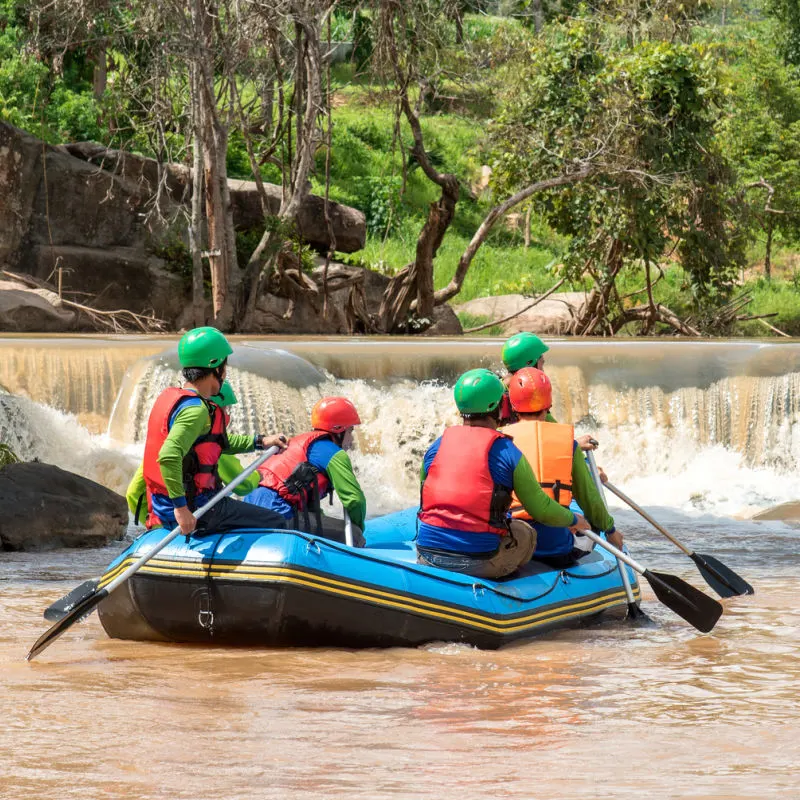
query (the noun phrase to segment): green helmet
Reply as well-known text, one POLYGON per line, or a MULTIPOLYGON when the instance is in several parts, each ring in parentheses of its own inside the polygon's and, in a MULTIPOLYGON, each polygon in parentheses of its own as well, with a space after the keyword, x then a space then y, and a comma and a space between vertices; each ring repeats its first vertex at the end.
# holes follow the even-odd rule
POLYGON ((219 392, 211 397, 211 400, 217 405, 221 407, 226 407, 234 405, 238 403, 238 400, 230 383, 226 380, 222 382, 219 392))
POLYGON ((454 390, 455 399, 458 410, 462 415, 485 414, 492 412, 499 406, 505 390, 503 384, 495 374, 486 369, 474 369, 464 373, 457 381, 454 390))
POLYGON ((527 332, 521 332, 510 337, 504 344, 502 352, 502 359, 505 366, 510 373, 514 373, 525 367, 535 367, 540 358, 550 349, 537 335, 527 332))
POLYGON ((214 368, 220 366, 233 351, 225 336, 218 329, 211 327, 201 327, 188 331, 180 340, 178 346, 178 355, 181 366, 185 368, 197 367, 208 368, 214 368))

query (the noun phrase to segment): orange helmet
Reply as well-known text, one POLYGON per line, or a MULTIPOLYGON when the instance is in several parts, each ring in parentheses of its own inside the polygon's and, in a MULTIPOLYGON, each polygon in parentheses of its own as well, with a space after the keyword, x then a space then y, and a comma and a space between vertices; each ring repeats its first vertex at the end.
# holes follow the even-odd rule
POLYGON ((311 418, 312 428, 333 433, 340 433, 346 429, 361 423, 358 413, 351 401, 343 397, 326 397, 319 400, 312 409, 311 418))
POLYGON ((524 413, 536 413, 551 407, 552 403, 552 389, 550 381, 544 372, 532 367, 526 367, 511 375, 508 384, 509 398, 514 411, 524 413))

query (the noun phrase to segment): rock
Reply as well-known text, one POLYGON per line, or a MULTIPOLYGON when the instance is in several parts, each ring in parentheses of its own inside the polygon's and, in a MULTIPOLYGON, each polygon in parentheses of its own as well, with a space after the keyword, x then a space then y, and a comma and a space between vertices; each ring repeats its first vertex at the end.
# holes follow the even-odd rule
POLYGON ((790 501, 759 511, 752 515, 751 519, 755 521, 781 521, 789 523, 794 522, 800 522, 800 501, 790 501))
MULTIPOLYGON (((357 209, 330 201, 329 210, 336 243, 336 251, 348 253, 358 251, 366 245, 366 223, 364 213, 357 209)), ((261 201, 255 181, 229 180, 235 227, 240 230, 263 229, 264 224, 261 201)), ((298 232, 302 239, 324 253, 328 250, 330 239, 324 213, 324 199, 316 195, 308 195, 298 214, 298 232)), ((271 184, 264 184, 268 199, 268 209, 271 214, 277 214, 281 203, 281 187, 271 184)))
POLYGON ((462 326, 454 310, 448 304, 435 307, 434 312, 433 324, 423 334, 427 336, 459 336, 463 334, 462 326))
POLYGON ((64 332, 74 328, 77 314, 63 307, 57 294, 47 290, 31 288, 15 281, 0 280, 0 330, 18 332, 64 332))
MULTIPOLYGON (((501 325, 502 335, 509 335, 523 331, 527 331, 539 334, 560 335, 568 333, 574 316, 586 300, 583 292, 565 292, 554 294, 535 306, 501 325)), ((474 299, 455 307, 456 313, 467 313, 474 316, 484 317, 488 320, 500 319, 517 312, 530 305, 535 298, 514 294, 474 299)))
POLYGON ((112 247, 100 249, 81 246, 58 245, 54 247, 44 245, 33 247, 24 262, 25 271, 45 281, 51 275, 55 258, 63 271, 63 291, 89 293, 92 307, 104 310, 127 309, 136 313, 153 313, 157 318, 172 321, 179 315, 188 301, 186 282, 181 276, 168 270, 164 261, 140 247, 112 247))
MULTIPOLYGON (((160 164, 152 159, 107 148, 96 143, 85 143, 66 144, 61 148, 64 152, 93 164, 107 171, 133 182, 148 194, 154 194, 163 175, 168 196, 175 203, 191 203, 192 177, 189 168, 179 164, 160 164)), ((229 183, 234 224, 237 230, 264 229, 264 218, 260 198, 255 181, 231 179, 229 183)), ((336 240, 336 249, 341 252, 353 252, 364 248, 366 236, 365 214, 356 209, 333 202, 329 205, 332 226, 336 240)), ((327 251, 330 239, 324 213, 324 199, 315 195, 309 195, 299 211, 298 224, 300 236, 314 247, 327 251)), ((265 182, 269 213, 276 215, 281 205, 282 187, 265 182)))
POLYGON ((52 549, 60 547, 99 547, 124 536, 127 523, 127 505, 124 498, 99 484, 51 465, 42 463, 18 463, 2 467, 0 473, 0 550, 27 551, 52 549))

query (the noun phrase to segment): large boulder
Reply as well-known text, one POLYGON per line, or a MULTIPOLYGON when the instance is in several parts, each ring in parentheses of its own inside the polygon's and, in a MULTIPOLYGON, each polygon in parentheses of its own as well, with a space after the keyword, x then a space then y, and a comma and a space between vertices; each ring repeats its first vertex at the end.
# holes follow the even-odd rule
MULTIPOLYGON (((162 181, 167 198, 177 203, 190 203, 192 194, 192 175, 188 167, 178 164, 162 164, 152 159, 107 148, 92 141, 65 145, 61 149, 65 152, 134 183, 149 194, 154 195, 162 181)), ((341 252, 354 252, 364 247, 366 238, 365 215, 359 210, 334 202, 329 202, 329 213, 337 250, 341 252)), ((239 230, 263 229, 264 215, 260 196, 255 181, 230 179, 229 184, 234 225, 239 230)), ((320 250, 327 251, 330 243, 330 237, 324 211, 324 198, 309 194, 298 212, 298 232, 302 239, 320 250)), ((268 214, 277 215, 282 199, 282 187, 265 182, 268 214)))
POLYGON ((62 547, 99 547, 124 536, 127 523, 127 505, 124 498, 99 484, 51 465, 36 462, 7 465, 0 470, 0 550, 25 551, 52 549, 62 547))
POLYGON ((76 314, 63 306, 57 294, 48 290, 32 288, 12 280, 0 280, 0 331, 25 332, 42 332, 51 333, 67 331, 73 329, 76 323, 76 314))
POLYGON ((510 335, 523 331, 530 331, 538 334, 561 335, 569 333, 574 318, 587 297, 581 292, 565 292, 554 294, 527 310, 523 310, 534 302, 535 298, 515 294, 473 299, 455 307, 456 313, 466 313, 472 316, 486 318, 487 321, 502 319, 513 314, 519 314, 501 325, 502 335, 510 335))
MULTIPOLYGON (((366 245, 366 222, 364 213, 357 209, 334 202, 329 202, 329 213, 337 251, 348 253, 358 251, 366 245)), ((236 229, 246 230, 264 228, 261 199, 255 181, 230 180, 231 202, 236 229)), ((330 237, 325 216, 325 203, 322 197, 309 194, 299 209, 297 220, 298 235, 305 241, 323 252, 328 250, 330 237)), ((280 208, 282 193, 281 187, 266 183, 264 187, 267 198, 267 209, 270 214, 277 215, 280 208)))

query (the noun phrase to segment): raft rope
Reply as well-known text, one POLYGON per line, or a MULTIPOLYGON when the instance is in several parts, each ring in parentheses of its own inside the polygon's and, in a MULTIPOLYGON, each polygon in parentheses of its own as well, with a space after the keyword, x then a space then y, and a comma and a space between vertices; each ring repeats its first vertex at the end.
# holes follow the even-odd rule
MULTIPOLYGON (((395 566, 409 572, 429 578, 433 577, 436 581, 466 588, 487 590, 499 596, 525 603, 533 602, 549 595, 565 577, 586 580, 606 577, 617 570, 616 564, 604 572, 593 575, 583 575, 571 573, 567 570, 560 570, 556 572, 552 585, 544 591, 539 594, 529 597, 503 590, 499 587, 478 583, 469 584, 458 580, 437 576, 433 576, 428 572, 405 563, 394 561, 384 561, 369 555, 360 553, 357 549, 350 548, 333 541, 304 533, 299 531, 274 531, 275 535, 290 533, 303 539, 317 547, 321 544, 332 550, 373 563, 395 566)), ((208 579, 211 583, 210 568, 214 562, 214 557, 222 536, 237 532, 253 533, 251 529, 241 531, 227 531, 220 536, 213 549, 210 559, 204 558, 202 563, 209 563, 208 579)), ((253 564, 253 566, 268 566, 265 564, 253 564)))

